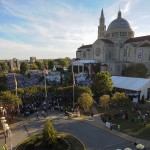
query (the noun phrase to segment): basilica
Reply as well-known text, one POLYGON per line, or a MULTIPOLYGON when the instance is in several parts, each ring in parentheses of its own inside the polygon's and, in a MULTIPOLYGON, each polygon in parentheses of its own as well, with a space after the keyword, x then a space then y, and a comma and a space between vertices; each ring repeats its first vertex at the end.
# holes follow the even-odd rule
MULTIPOLYGON (((150 73, 150 35, 146 36, 136 37, 134 37, 134 32, 131 27, 129 23, 126 19, 122 18, 122 15, 120 10, 118 11, 117 18, 111 22, 106 31, 105 19, 103 10, 102 8, 101 15, 99 20, 98 33, 98 37, 96 41, 92 44, 88 45, 83 45, 77 49, 76 54, 76 60, 72 62, 72 67, 77 66, 82 68, 82 72, 84 72, 84 66, 88 64, 88 70, 90 74, 91 72, 91 67, 90 69, 91 64, 95 63, 99 63, 100 65, 100 70, 103 71, 109 71, 111 75, 122 75, 122 72, 124 68, 132 64, 139 63, 144 63, 148 70, 148 73, 150 73)), ((79 73, 81 69, 78 69, 78 73, 79 73)))

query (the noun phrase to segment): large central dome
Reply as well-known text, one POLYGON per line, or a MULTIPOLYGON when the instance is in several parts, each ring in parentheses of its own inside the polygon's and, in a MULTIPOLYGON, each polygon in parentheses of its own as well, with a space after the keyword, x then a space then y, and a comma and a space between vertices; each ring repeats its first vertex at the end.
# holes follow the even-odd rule
POLYGON ((123 18, 121 18, 121 10, 120 12, 119 10, 117 19, 113 20, 108 27, 107 31, 108 30, 116 28, 129 28, 130 30, 130 25, 127 20, 126 20, 123 18))
POLYGON ((115 28, 130 28, 130 26, 128 22, 128 21, 122 18, 118 18, 116 19, 110 23, 109 27, 108 25, 108 30, 115 28))
POLYGON ((121 11, 119 10, 118 14, 117 19, 113 20, 108 27, 106 35, 107 38, 113 41, 114 41, 119 38, 120 38, 124 41, 129 38, 134 37, 134 33, 131 28, 129 22, 125 19, 121 17, 121 11))

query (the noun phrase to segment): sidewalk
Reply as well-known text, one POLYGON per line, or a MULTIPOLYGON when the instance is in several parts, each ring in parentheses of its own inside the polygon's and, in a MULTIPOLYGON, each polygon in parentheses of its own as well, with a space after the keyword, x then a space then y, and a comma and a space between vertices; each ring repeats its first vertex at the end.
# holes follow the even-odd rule
POLYGON ((100 117, 100 115, 95 107, 94 106, 92 110, 95 115, 94 114, 94 118, 93 121, 90 121, 86 119, 80 118, 82 117, 75 118, 73 119, 85 122, 89 124, 91 124, 97 127, 102 128, 102 129, 107 131, 111 133, 124 139, 134 143, 135 142, 139 144, 143 144, 148 150, 150 150, 150 140, 145 140, 136 138, 123 133, 118 131, 119 130, 111 130, 105 126, 105 125, 104 121, 103 123, 100 117))

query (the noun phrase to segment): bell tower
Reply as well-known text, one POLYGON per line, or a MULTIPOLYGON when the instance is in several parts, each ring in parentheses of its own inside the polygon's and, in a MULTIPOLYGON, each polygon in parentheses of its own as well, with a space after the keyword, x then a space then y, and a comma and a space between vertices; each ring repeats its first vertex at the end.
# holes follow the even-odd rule
POLYGON ((101 14, 99 21, 98 32, 98 39, 105 39, 106 37, 106 28, 104 15, 103 10, 103 9, 102 7, 101 14))

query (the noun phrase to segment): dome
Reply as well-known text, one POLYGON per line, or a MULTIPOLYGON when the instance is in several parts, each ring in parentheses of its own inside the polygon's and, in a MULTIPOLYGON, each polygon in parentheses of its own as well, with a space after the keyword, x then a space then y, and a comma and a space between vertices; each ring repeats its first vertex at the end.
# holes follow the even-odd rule
POLYGON ((128 22, 128 21, 122 18, 118 18, 116 19, 110 23, 109 27, 108 25, 108 30, 115 28, 130 28, 130 26, 128 22))
POLYGON ((130 25, 127 20, 121 17, 121 10, 120 12, 119 10, 117 19, 113 20, 108 27, 106 34, 106 38, 114 42, 118 41, 118 40, 123 42, 130 38, 134 37, 134 33, 131 28, 130 25))
POLYGON ((121 10, 120 12, 119 10, 117 19, 113 20, 108 27, 108 30, 116 28, 126 28, 130 29, 130 25, 127 20, 126 20, 122 18, 121 17, 121 10))

